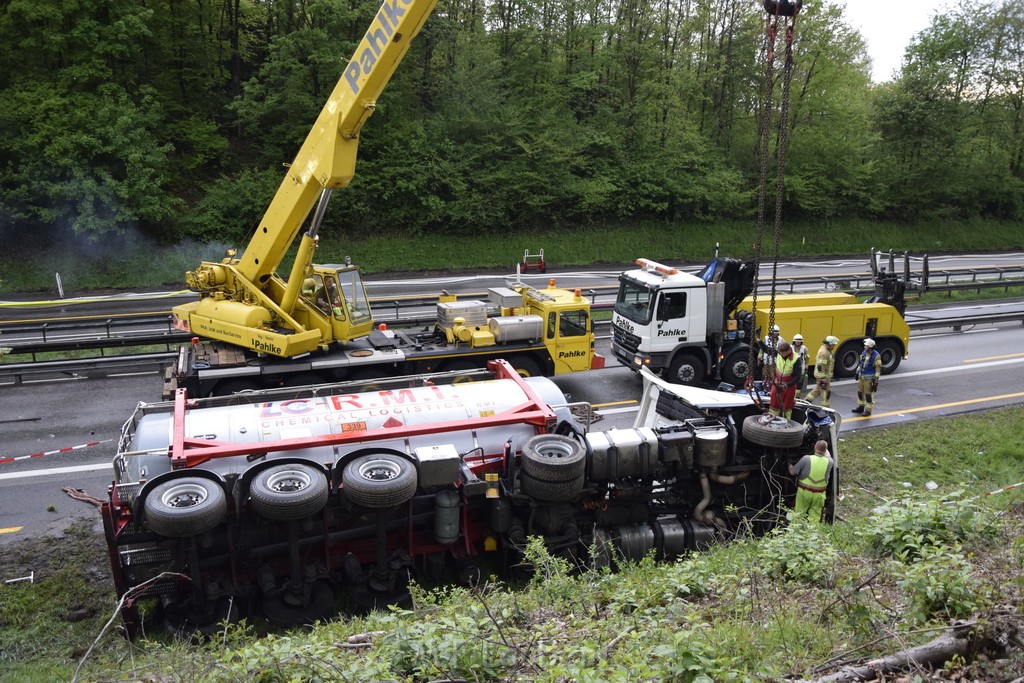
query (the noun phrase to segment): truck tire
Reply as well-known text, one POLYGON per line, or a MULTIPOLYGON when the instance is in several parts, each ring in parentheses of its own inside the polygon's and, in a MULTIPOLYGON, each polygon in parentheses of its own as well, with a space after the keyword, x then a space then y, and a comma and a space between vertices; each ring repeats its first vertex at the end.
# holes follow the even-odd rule
POLYGON ((312 385, 317 385, 327 383, 327 379, 318 373, 312 372, 303 372, 284 376, 281 381, 281 386, 290 388, 307 386, 312 385))
POLYGON ((530 356, 524 355, 509 357, 509 362, 518 373, 524 377, 533 377, 546 376, 539 362, 530 356))
POLYGON ((690 386, 696 386, 705 380, 706 368, 704 362, 692 354, 685 353, 676 356, 671 363, 664 377, 668 382, 690 386))
POLYGON ((721 378, 723 381, 733 385, 738 388, 743 387, 745 381, 750 372, 750 366, 749 361, 750 347, 745 345, 734 349, 727 354, 721 367, 721 378))
POLYGON ((519 476, 523 493, 539 501, 546 502, 572 502, 579 498, 583 488, 585 476, 581 474, 576 479, 567 481, 546 481, 537 479, 523 471, 519 476))
POLYGON ((217 482, 201 477, 180 477, 158 485, 146 497, 144 509, 148 528, 155 533, 172 538, 184 538, 201 534, 214 528, 224 520, 227 510, 226 495, 223 489, 217 482))
POLYGON ((891 339, 879 340, 877 349, 881 357, 882 367, 881 371, 883 375, 888 375, 895 371, 900 365, 902 358, 902 352, 899 344, 891 339))
POLYGON ((354 459, 343 470, 343 484, 346 495, 352 502, 365 507, 377 509, 393 508, 410 500, 416 492, 418 481, 416 469, 410 461, 402 457, 386 453, 363 455, 354 459))
POLYGON ((835 359, 834 372, 835 376, 847 378, 854 376, 859 360, 860 354, 863 348, 863 339, 857 339, 849 341, 842 345, 835 355, 835 359))
POLYGON ((555 482, 563 482, 575 480, 583 475, 586 463, 586 449, 582 444, 569 437, 556 434, 539 434, 530 438, 523 444, 521 464, 523 472, 540 481, 555 482))
POLYGON ((804 425, 782 417, 775 417, 770 422, 762 423, 763 415, 750 415, 742 422, 742 437, 755 444, 768 447, 785 448, 792 448, 802 444, 805 431, 804 425))
POLYGON ((286 521, 304 519, 321 511, 328 501, 328 481, 323 472, 312 466, 300 464, 286 464, 265 469, 255 476, 251 483, 249 493, 253 509, 264 518, 277 521, 286 521))

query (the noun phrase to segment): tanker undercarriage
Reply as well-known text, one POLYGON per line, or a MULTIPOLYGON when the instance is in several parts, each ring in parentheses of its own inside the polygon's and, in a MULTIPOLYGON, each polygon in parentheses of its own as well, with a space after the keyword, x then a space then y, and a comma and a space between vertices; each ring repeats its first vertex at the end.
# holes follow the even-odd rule
MULTIPOLYGON (((288 626, 409 601, 408 582, 474 584, 493 573, 505 575, 520 566, 529 537, 541 537, 548 551, 579 566, 613 566, 652 554, 665 561, 744 533, 762 533, 780 523, 782 508, 796 491, 786 469, 823 437, 835 455, 839 416, 800 403, 792 420, 767 421, 752 397, 670 385, 647 373, 639 414, 632 428, 591 432, 548 378, 522 378, 500 360, 474 381, 448 384, 440 375, 396 379, 380 391, 350 395, 340 384, 191 401, 181 391, 174 402, 141 405, 125 428, 103 517, 118 594, 125 599, 125 619, 132 633, 142 624, 140 605, 156 605, 163 627, 178 634, 210 630, 247 612, 261 613, 272 623, 288 626)), ((829 486, 827 517, 833 515, 835 477, 829 486)))

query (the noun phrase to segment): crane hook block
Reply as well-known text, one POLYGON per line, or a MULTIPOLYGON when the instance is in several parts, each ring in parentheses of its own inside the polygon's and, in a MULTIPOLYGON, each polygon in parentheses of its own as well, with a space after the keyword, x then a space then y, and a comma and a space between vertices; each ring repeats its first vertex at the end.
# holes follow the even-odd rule
POLYGON ((796 16, 802 8, 803 0, 764 0, 764 7, 767 13, 771 15, 786 16, 796 16))

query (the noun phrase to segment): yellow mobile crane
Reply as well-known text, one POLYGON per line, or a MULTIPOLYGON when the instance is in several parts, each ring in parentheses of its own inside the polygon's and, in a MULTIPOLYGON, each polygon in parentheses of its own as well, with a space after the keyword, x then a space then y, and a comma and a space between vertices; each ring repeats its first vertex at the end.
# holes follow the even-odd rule
POLYGON ((348 64, 279 187, 254 236, 239 259, 231 252, 221 263, 205 262, 186 275, 187 286, 201 295, 198 301, 173 307, 178 329, 271 355, 288 358, 302 355, 336 341, 347 341, 367 336, 374 324, 361 276, 355 265, 312 265, 318 230, 333 189, 347 187, 354 176, 360 129, 375 109, 377 99, 436 4, 436 0, 385 0, 348 64), (315 205, 312 223, 302 238, 287 282, 275 271, 315 205))
POLYGON ((312 265, 318 233, 332 190, 347 186, 354 176, 360 128, 373 111, 378 97, 436 4, 436 0, 385 0, 280 185, 254 236, 240 258, 231 253, 220 263, 204 262, 186 276, 187 285, 200 294, 198 301, 174 307, 175 327, 198 336, 179 349, 178 359, 166 374, 165 393, 171 397, 177 388, 186 388, 192 396, 232 393, 243 390, 353 379, 372 379, 394 375, 477 368, 496 358, 507 360, 521 375, 547 375, 601 368, 605 359, 596 352, 589 302, 579 290, 556 289, 554 279, 542 290, 518 282, 489 290, 488 301, 460 301, 447 294, 438 301, 436 326, 421 333, 376 329, 359 269, 350 265, 312 265), (287 281, 275 272, 311 212, 310 228, 303 235, 287 281))

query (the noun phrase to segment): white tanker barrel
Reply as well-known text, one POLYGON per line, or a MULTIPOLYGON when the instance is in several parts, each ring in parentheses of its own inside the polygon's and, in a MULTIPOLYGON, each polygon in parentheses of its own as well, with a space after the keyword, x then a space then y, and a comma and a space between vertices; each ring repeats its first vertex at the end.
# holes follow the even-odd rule
MULTIPOLYGON (((531 400, 514 380, 499 379, 489 381, 448 384, 237 405, 190 409, 185 412, 185 437, 235 444, 251 444, 365 431, 461 421, 492 416, 531 400)), ((530 424, 511 424, 502 426, 441 431, 414 437, 379 440, 367 444, 357 441, 337 447, 323 447, 271 452, 268 456, 297 456, 323 463, 333 462, 351 451, 368 448, 397 450, 412 456, 417 448, 451 444, 459 454, 482 451, 491 454, 501 453, 505 442, 512 438, 516 448, 537 431, 530 424)), ((155 455, 126 458, 129 467, 122 481, 150 478, 171 468, 166 452, 173 439, 173 412, 169 407, 167 413, 150 413, 140 418, 129 446, 131 452, 147 451, 155 455)), ((551 379, 532 376, 525 380, 542 402, 551 405, 563 405, 568 401, 551 379)), ((201 467, 223 473, 242 472, 250 466, 243 455, 206 461, 201 467)))

